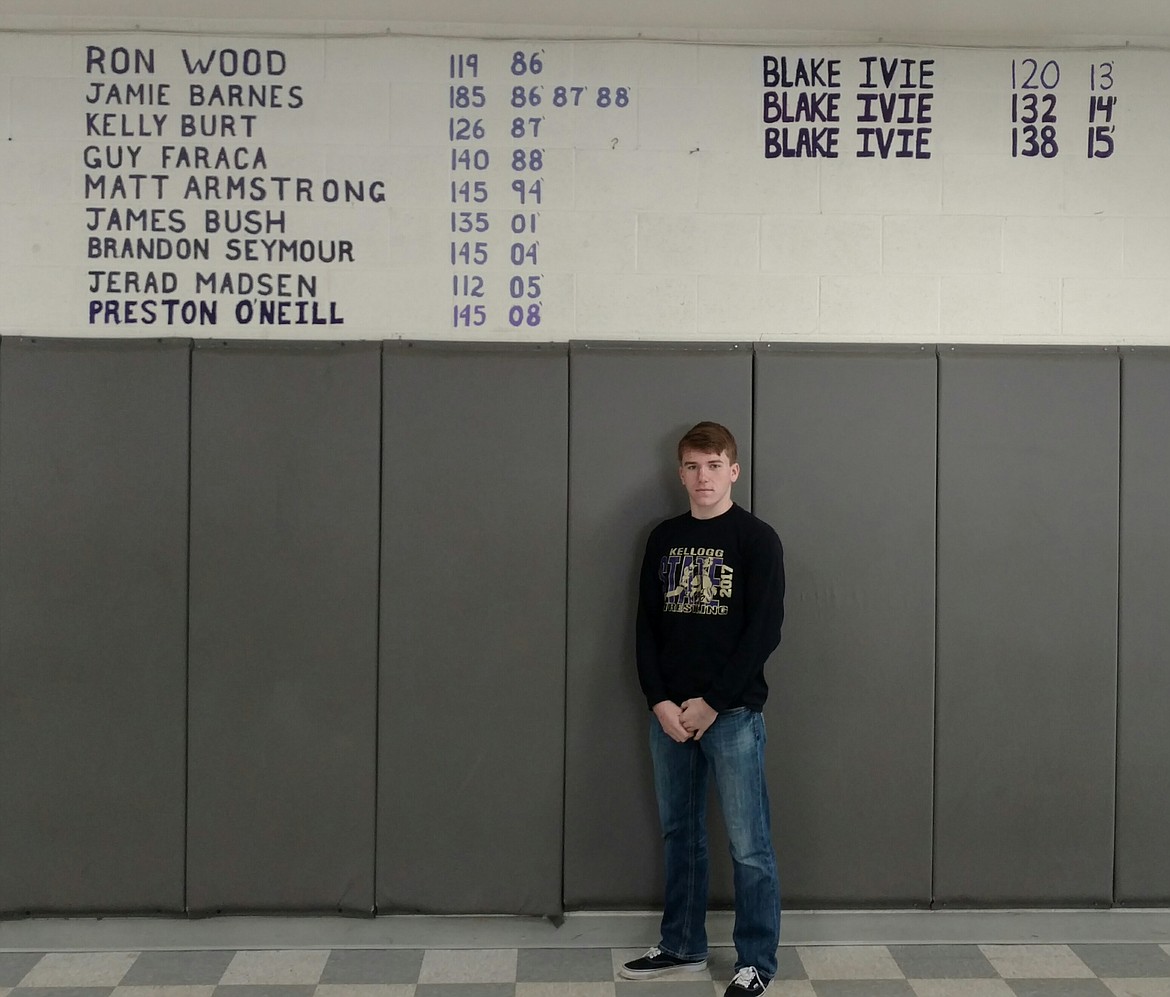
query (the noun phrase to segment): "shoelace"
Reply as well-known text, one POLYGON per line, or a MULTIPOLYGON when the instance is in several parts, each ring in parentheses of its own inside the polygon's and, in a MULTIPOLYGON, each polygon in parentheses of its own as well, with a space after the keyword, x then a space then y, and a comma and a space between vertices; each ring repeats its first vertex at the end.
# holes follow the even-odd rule
POLYGON ((651 959, 657 958, 661 954, 661 950, 656 946, 652 946, 647 952, 644 958, 651 959))
POLYGON ((762 981, 756 968, 750 966, 742 968, 738 971, 732 981, 732 984, 746 989, 756 986, 762 986, 762 981))

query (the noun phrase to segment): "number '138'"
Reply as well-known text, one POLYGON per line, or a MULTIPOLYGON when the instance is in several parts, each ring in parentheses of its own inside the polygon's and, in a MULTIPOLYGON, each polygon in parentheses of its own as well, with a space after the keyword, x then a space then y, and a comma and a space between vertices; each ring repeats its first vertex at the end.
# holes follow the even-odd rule
POLYGON ((1059 153, 1055 125, 1025 125, 1012 130, 1012 156, 1053 158, 1059 153))

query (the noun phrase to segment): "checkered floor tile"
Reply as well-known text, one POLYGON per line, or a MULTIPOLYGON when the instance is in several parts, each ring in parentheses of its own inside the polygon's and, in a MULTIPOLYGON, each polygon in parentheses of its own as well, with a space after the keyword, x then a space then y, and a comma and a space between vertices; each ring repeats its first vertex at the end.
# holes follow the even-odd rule
MULTIPOLYGON (((0 952, 0 997, 692 997, 719 997, 733 971, 734 953, 729 949, 714 949, 707 973, 690 973, 643 982, 622 981, 616 973, 622 962, 641 954, 641 950, 597 948, 185 951, 57 953, 0 952)), ((802 946, 780 948, 778 974, 768 991, 772 997, 1170 997, 1170 945, 1138 944, 980 945, 802 946)))

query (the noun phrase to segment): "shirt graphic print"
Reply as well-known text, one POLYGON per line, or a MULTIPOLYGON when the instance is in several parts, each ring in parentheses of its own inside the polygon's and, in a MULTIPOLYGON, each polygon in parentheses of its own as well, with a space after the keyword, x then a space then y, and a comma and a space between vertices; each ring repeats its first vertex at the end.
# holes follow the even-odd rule
POLYGON ((663 612, 703 615, 727 615, 733 587, 733 569, 724 563, 724 550, 715 548, 673 547, 660 559, 659 576, 663 591, 663 612))

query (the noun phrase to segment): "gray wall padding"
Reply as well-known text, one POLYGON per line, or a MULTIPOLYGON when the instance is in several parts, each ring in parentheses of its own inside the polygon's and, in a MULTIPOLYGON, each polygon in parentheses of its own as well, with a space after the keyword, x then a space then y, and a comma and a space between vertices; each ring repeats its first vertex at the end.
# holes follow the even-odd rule
MULTIPOLYGON (((647 726, 650 715, 637 681, 633 650, 637 575, 649 530, 660 520, 687 510, 687 498, 677 475, 676 441, 694 422, 709 419, 725 423, 736 436, 744 471, 732 494, 744 507, 750 507, 752 465, 751 438, 752 371, 750 350, 728 346, 705 349, 592 347, 574 346, 571 363, 568 696, 566 726, 565 902, 567 907, 653 907, 661 904, 662 883, 660 835, 650 769, 647 726)), ((712 898, 725 903, 731 893, 725 838, 712 834, 712 898)), ((712 828, 719 827, 712 808, 712 828)))
POLYGON ((941 354, 940 373, 937 780, 935 890, 938 903, 1055 904, 1108 903, 1112 897, 1118 575, 1119 359, 1113 350, 1042 352, 947 349, 941 354))
POLYGON ((188 382, 188 343, 4 340, 0 356, 0 913, 180 911, 183 904, 188 382))
POLYGON ((378 904, 381 911, 496 912, 548 915, 560 913, 563 785, 568 366, 565 348, 462 349, 415 345, 386 347, 384 385, 384 517, 381 613, 378 863, 378 904))
POLYGON ((373 908, 377 603, 378 594, 380 353, 378 344, 203 345, 193 350, 192 437, 188 899, 192 910, 304 910, 368 912, 373 908))
MULTIPOLYGON (((789 585, 785 639, 770 665, 769 762, 783 895, 794 906, 1170 904, 1168 716, 1170 712, 1170 349, 757 346, 725 344, 389 344, 30 340, 0 342, 0 914, 370 910, 555 914, 564 908, 650 908, 661 903, 661 852, 633 643, 637 569, 651 525, 686 507, 672 449, 694 420, 716 418, 737 431, 744 469, 735 497, 778 529, 786 545, 789 585)), ((725 837, 712 809, 713 905, 732 897, 725 837)))
POLYGON ((777 528, 785 545, 789 591, 783 643, 771 661, 772 691, 768 705, 770 774, 782 884, 787 902, 802 906, 853 904, 929 904, 931 897, 935 549, 936 357, 922 348, 814 350, 770 349, 756 354, 755 505, 758 514, 777 528))
POLYGON ((1170 903, 1170 653, 1170 350, 1129 350, 1122 352, 1122 433, 1121 588, 1116 893, 1118 902, 1158 904, 1170 903))

